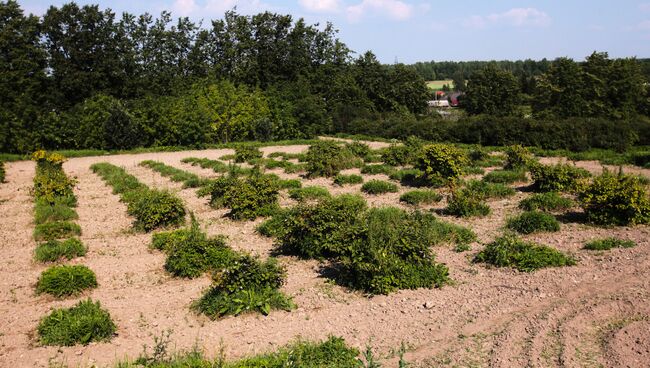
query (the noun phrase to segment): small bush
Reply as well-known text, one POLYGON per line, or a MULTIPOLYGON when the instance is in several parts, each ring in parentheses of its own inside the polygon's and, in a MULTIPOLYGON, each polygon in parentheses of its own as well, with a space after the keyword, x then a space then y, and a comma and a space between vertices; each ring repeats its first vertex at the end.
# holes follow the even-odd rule
POLYGON ((528 180, 525 171, 521 170, 494 170, 484 176, 482 180, 486 182, 493 183, 510 184, 518 182, 525 182, 528 180))
POLYGON ((65 265, 55 266, 43 271, 36 285, 37 294, 46 293, 58 298, 64 297, 77 294, 84 290, 97 287, 97 282, 94 272, 85 266, 80 265, 69 266, 65 265))
POLYGON ((67 238, 81 235, 81 229, 79 225, 68 221, 57 221, 55 222, 50 222, 36 225, 33 234, 35 240, 38 241, 44 240, 44 241, 67 238))
POLYGON ((597 224, 606 225, 629 225, 650 223, 650 203, 646 190, 637 177, 621 174, 616 175, 606 171, 594 179, 593 183, 585 186, 578 191, 578 199, 587 216, 588 220, 597 224))
POLYGON ((545 192, 554 191, 562 192, 565 191, 572 191, 577 189, 580 180, 591 176, 589 172, 583 169, 570 165, 565 164, 547 165, 536 164, 530 167, 530 171, 534 182, 532 187, 537 191, 545 192))
POLYGON ((560 230, 560 224, 554 216, 543 212, 532 211, 528 212, 525 212, 508 220, 506 227, 523 234, 530 234, 536 232, 555 232, 560 230))
POLYGON ((277 179, 278 188, 281 189, 292 189, 301 188, 302 186, 302 181, 298 179, 279 179, 278 181, 277 179))
POLYGON ((245 180, 236 180, 234 185, 230 185, 225 192, 223 196, 223 204, 231 209, 229 216, 234 219, 239 220, 252 220, 259 216, 268 216, 278 209, 278 199, 279 189, 277 181, 273 178, 267 175, 257 174, 253 174, 245 180))
POLYGON ((448 204, 445 210, 445 212, 451 215, 462 217, 487 216, 491 211, 489 205, 484 201, 483 197, 475 193, 465 189, 461 189, 453 192, 448 198, 448 204))
POLYGON ((263 158, 263 153, 257 147, 248 145, 243 145, 235 147, 235 152, 234 161, 240 163, 247 162, 256 159, 263 158))
POLYGON ((38 245, 35 251, 35 259, 40 262, 54 262, 62 258, 69 260, 73 258, 83 256, 86 254, 87 250, 83 243, 78 238, 71 238, 64 241, 52 240, 38 245))
POLYGON ((362 161, 354 156, 351 152, 333 141, 319 141, 310 146, 306 154, 307 166, 307 176, 312 178, 321 176, 332 177, 338 174, 341 170, 350 168, 360 164, 362 161))
POLYGON ((378 180, 370 180, 362 185, 361 190, 366 193, 375 195, 378 194, 389 193, 387 192, 394 193, 399 191, 398 187, 394 184, 386 181, 378 180))
POLYGON ((512 196, 516 193, 514 189, 503 184, 497 183, 490 183, 482 181, 474 180, 470 180, 466 185, 467 190, 471 191, 471 192, 484 199, 495 198, 503 198, 512 196))
POLYGON ((41 320, 38 326, 38 333, 40 337, 40 342, 44 345, 72 346, 76 344, 87 344, 94 341, 106 341, 111 339, 115 332, 116 327, 107 311, 102 309, 99 302, 94 303, 89 299, 80 302, 71 308, 63 309, 56 309, 47 316, 41 320))
POLYGON ((520 202, 519 208, 528 211, 552 211, 565 210, 571 208, 573 205, 573 201, 567 198, 565 198, 556 192, 547 192, 543 193, 536 193, 525 199, 520 202))
POLYGON ((330 193, 326 188, 318 186, 310 186, 302 188, 293 189, 289 191, 289 197, 293 199, 298 201, 311 200, 322 199, 330 197, 330 193))
POLYGON ((169 192, 157 190, 141 190, 130 194, 134 198, 129 200, 128 207, 128 213, 136 218, 134 226, 148 232, 159 227, 172 226, 183 224, 185 220, 185 216, 186 212, 181 199, 169 192))
POLYGON ((358 184, 363 183, 363 179, 362 176, 353 174, 349 175, 339 174, 335 176, 334 180, 334 184, 341 186, 348 184, 358 184))
POLYGON ((271 218, 267 219, 260 224, 256 229, 257 232, 262 235, 268 237, 280 237, 286 230, 285 225, 285 221, 288 217, 291 210, 283 209, 279 209, 271 218))
POLYGON ((393 167, 385 165, 380 165, 375 164, 371 165, 366 165, 361 168, 361 173, 366 174, 376 175, 377 174, 383 174, 388 175, 392 174, 395 170, 393 167))
POLYGON ((400 196, 400 201, 415 206, 423 204, 432 204, 441 201, 443 197, 438 193, 432 190, 412 190, 405 193, 400 196))
POLYGON ((403 166, 408 164, 413 161, 413 156, 408 146, 400 144, 391 144, 381 155, 381 159, 386 165, 395 166, 403 166))
POLYGON ((636 246, 636 243, 630 240, 624 240, 612 237, 608 237, 610 238, 600 239, 594 240, 589 242, 584 245, 584 249, 591 250, 609 250, 615 248, 630 248, 636 246))
POLYGON ((75 210, 69 206, 69 203, 64 200, 58 199, 52 203, 42 200, 37 200, 35 207, 35 224, 42 224, 47 222, 64 221, 79 219, 75 210))
POLYGON ((364 159, 370 155, 371 151, 370 152, 370 147, 366 144, 358 141, 354 141, 354 142, 346 144, 346 147, 348 151, 349 151, 355 156, 359 158, 364 159))
POLYGON ((463 173, 463 169, 469 162, 466 156, 465 152, 451 145, 443 144, 434 144, 422 147, 422 153, 417 159, 414 166, 418 169, 423 172, 425 177, 429 180, 437 180, 441 179, 449 181, 456 181, 463 173))
POLYGON ((389 175, 390 179, 399 181, 403 186, 418 187, 439 187, 445 185, 445 181, 441 178, 434 178, 431 180, 427 179, 424 173, 417 169, 403 169, 389 175))
POLYGON ((534 158, 532 154, 529 150, 522 146, 518 145, 508 146, 505 152, 506 154, 506 162, 503 169, 512 170, 517 170, 526 169, 530 165, 534 163, 534 158))
POLYGON ((574 259, 552 248, 530 242, 526 242, 513 235, 505 235, 496 239, 485 247, 475 258, 474 262, 488 263, 497 267, 512 267, 522 272, 531 272, 541 268, 569 266, 576 264, 574 259))

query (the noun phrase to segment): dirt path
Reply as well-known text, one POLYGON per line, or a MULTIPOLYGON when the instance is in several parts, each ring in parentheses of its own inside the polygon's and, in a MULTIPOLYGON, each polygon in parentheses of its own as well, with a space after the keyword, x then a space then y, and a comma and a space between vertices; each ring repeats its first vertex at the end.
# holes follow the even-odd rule
MULTIPOLYGON (((344 337, 351 345, 363 349, 370 340, 381 356, 388 357, 386 367, 396 366, 393 351, 403 343, 407 349, 406 358, 424 367, 441 366, 547 367, 560 366, 621 366, 640 367, 647 363, 650 334, 648 330, 650 275, 650 226, 605 229, 576 224, 563 224, 561 232, 526 237, 576 255, 578 266, 543 270, 530 274, 504 269, 490 269, 471 263, 472 256, 483 247, 478 242, 469 253, 454 253, 448 245, 436 248, 437 258, 449 266, 453 284, 436 290, 411 290, 370 298, 328 283, 319 273, 319 262, 283 257, 279 260, 288 267, 288 279, 283 291, 292 296, 299 308, 291 312, 275 311, 270 316, 246 315, 213 321, 193 313, 188 307, 210 283, 208 276, 193 280, 173 279, 163 271, 164 255, 148 248, 151 235, 130 231, 131 219, 117 196, 89 168, 92 163, 106 161, 123 167, 145 184, 176 191, 209 234, 226 234, 232 247, 268 256, 273 242, 254 233, 256 222, 235 222, 223 217, 225 211, 210 209, 206 199, 196 198, 196 189, 188 189, 136 164, 149 158, 208 177, 214 173, 179 162, 189 156, 216 158, 233 151, 227 150, 196 151, 79 158, 69 160, 63 167, 69 175, 78 177, 78 210, 83 240, 89 247, 88 255, 76 261, 87 265, 97 273, 99 288, 78 298, 60 301, 34 296, 33 285, 44 266, 32 263, 32 199, 29 194, 35 165, 27 161, 7 165, 7 183, 0 184, 0 209, 6 218, 0 224, 3 258, 0 262, 0 366, 20 367, 48 366, 48 361, 65 362, 71 366, 91 364, 108 367, 118 358, 135 357, 162 332, 171 329, 172 348, 189 349, 196 344, 212 357, 222 344, 230 358, 273 349, 298 337, 321 340, 331 334, 344 337), (97 343, 82 347, 39 347, 34 337, 35 325, 52 307, 70 305, 88 296, 103 303, 118 325, 118 335, 109 343, 97 343), (586 240, 604 236, 618 236, 638 242, 635 248, 605 252, 588 252, 580 249, 586 240)), ((466 220, 444 219, 474 228, 482 244, 493 239, 527 193, 520 192, 513 198, 489 202, 494 212, 486 218, 466 220)), ((335 193, 358 192, 359 186, 336 187, 327 179, 304 180, 304 185, 322 185, 335 193)), ((397 204, 399 193, 366 198, 374 205, 397 204)), ((265 153, 276 151, 299 152, 306 146, 264 147, 265 153)), ((444 202, 432 207, 442 209, 444 202)))

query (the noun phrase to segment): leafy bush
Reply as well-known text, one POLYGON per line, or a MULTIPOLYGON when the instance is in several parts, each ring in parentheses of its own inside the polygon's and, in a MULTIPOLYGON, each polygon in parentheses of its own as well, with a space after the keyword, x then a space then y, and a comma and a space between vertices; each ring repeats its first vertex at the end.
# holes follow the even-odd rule
MULTIPOLYGON (((70 202, 65 199, 56 199, 51 203, 45 200, 37 200, 35 207, 35 224, 42 224, 48 222, 65 221, 78 219, 78 215, 74 209, 70 207, 70 202)), ((70 198, 69 196, 64 198, 70 198)))
POLYGON ((337 175, 341 170, 353 167, 362 161, 357 158, 348 150, 333 141, 324 140, 326 141, 319 141, 310 146, 306 154, 307 168, 307 173, 308 177, 317 177, 322 176, 331 177, 337 175))
POLYGON ((354 141, 351 143, 346 144, 346 146, 347 150, 351 152, 354 156, 364 159, 370 155, 371 151, 370 152, 370 147, 366 144, 358 141, 354 141))
POLYGON ((199 187, 205 184, 205 181, 200 178, 196 175, 192 173, 169 166, 163 163, 151 160, 145 160, 140 163, 141 167, 142 166, 148 167, 166 177, 168 177, 173 181, 178 182, 182 182, 186 188, 194 188, 199 187))
POLYGON ((416 159, 421 153, 421 149, 424 143, 421 139, 410 135, 403 144, 394 143, 384 150, 381 156, 382 161, 386 164, 392 166, 403 166, 409 164, 414 163, 416 159))
POLYGON ((390 179, 399 181, 403 186, 418 187, 439 187, 445 184, 445 181, 441 178, 432 178, 432 180, 428 180, 423 172, 417 169, 403 169, 389 175, 390 179))
POLYGON ((560 224, 554 216, 547 213, 535 211, 529 211, 512 218, 507 221, 507 228, 511 229, 523 234, 530 234, 536 232, 555 232, 560 230, 560 224))
POLYGON ((47 316, 41 320, 38 326, 38 333, 40 337, 40 342, 45 345, 49 345, 72 346, 76 344, 87 344, 94 341, 105 341, 110 340, 116 331, 116 327, 107 311, 102 309, 99 302, 94 303, 89 299, 85 301, 81 301, 72 308, 62 309, 55 309, 47 316))
POLYGON ((40 262, 53 262, 58 260, 64 258, 69 260, 73 258, 83 256, 86 254, 87 250, 83 243, 78 238, 72 238, 62 241, 52 240, 38 245, 35 251, 35 259, 40 262))
POLYGON ((414 190, 403 193, 400 197, 400 201, 414 206, 422 204, 432 204, 441 201, 443 197, 438 193, 432 190, 414 190))
POLYGON ((358 184, 363 183, 363 179, 362 176, 353 174, 349 175, 339 174, 337 174, 334 179, 334 184, 342 186, 346 184, 358 184))
POLYGON ((75 265, 71 266, 63 265, 55 266, 43 271, 36 285, 36 290, 37 294, 46 293, 59 298, 77 294, 84 290, 97 287, 97 282, 94 272, 85 266, 81 265, 75 265))
POLYGON ((552 211, 563 210, 573 207, 573 201, 567 198, 562 197, 556 192, 546 192, 544 193, 536 193, 525 199, 520 202, 519 208, 528 211, 552 211))
POLYGON ((188 157, 190 158, 185 158, 180 161, 184 163, 189 163, 193 166, 199 166, 205 169, 211 169, 217 173, 223 173, 228 171, 228 165, 221 161, 217 160, 213 160, 202 158, 188 157))
POLYGON ((159 227, 172 226, 184 224, 186 212, 182 200, 168 191, 152 190, 142 190, 132 195, 133 199, 129 200, 127 212, 136 218, 134 226, 148 232, 159 227))
POLYGON ((486 182, 493 183, 511 184, 517 182, 524 182, 528 181, 525 170, 494 170, 484 176, 482 180, 486 182))
POLYGON ((42 160, 37 162, 36 174, 34 178, 34 182, 33 193, 36 200, 47 202, 51 204, 62 198, 74 198, 73 189, 77 181, 68 178, 62 168, 61 163, 53 163, 50 161, 42 160))
POLYGON ((268 216, 278 209, 278 197, 279 189, 277 181, 267 175, 257 174, 253 174, 245 180, 235 180, 235 185, 230 185, 225 192, 223 196, 223 204, 231 209, 229 216, 235 220, 254 219, 259 216, 268 216))
POLYGON ((422 153, 417 159, 414 166, 418 169, 423 172, 425 177, 429 180, 437 180, 441 179, 449 181, 454 181, 460 177, 463 173, 463 168, 468 164, 468 160, 466 156, 465 152, 451 145, 441 144, 426 145, 422 149, 422 153))
POLYGON ((263 153, 257 147, 249 145, 241 145, 236 147, 235 148, 235 152, 234 161, 240 163, 247 162, 256 159, 263 158, 263 153))
POLYGON ((565 191, 572 191, 577 189, 580 180, 591 176, 589 172, 585 170, 568 164, 546 165, 537 164, 535 165, 531 165, 530 170, 534 182, 532 187, 537 191, 545 192, 554 191, 562 192, 565 191))
POLYGON ((451 215, 462 217, 487 216, 492 211, 481 195, 466 189, 461 189, 459 190, 455 190, 448 198, 448 203, 445 212, 451 215))
POLYGON ((292 189, 301 188, 302 186, 302 181, 298 179, 279 179, 278 181, 277 179, 278 188, 281 189, 292 189))
POLYGON ((534 162, 534 158, 532 154, 529 150, 524 147, 520 145, 514 145, 507 147, 506 152, 506 162, 503 169, 512 170, 520 170, 526 168, 534 162))
POLYGON ((291 189, 289 192, 289 197, 295 200, 302 201, 307 200, 322 199, 330 197, 330 193, 326 188, 318 186, 308 186, 303 188, 291 189))
POLYGON ((624 240, 612 237, 607 238, 594 240, 589 242, 584 245, 584 249, 591 250, 609 250, 615 248, 630 248, 636 246, 636 243, 630 240, 624 240))
POLYGON ((361 173, 366 174, 376 175, 377 174, 383 174, 388 175, 392 174, 395 170, 393 167, 385 165, 380 165, 375 164, 371 165, 366 165, 361 168, 361 173))
POLYGON ((650 223, 650 203, 646 190, 637 177, 621 174, 616 175, 606 171, 601 175, 595 178, 592 183, 583 187, 578 193, 578 199, 587 216, 589 221, 603 225, 629 225, 650 223))
POLYGON ((260 234, 267 237, 281 237, 286 230, 285 226, 285 222, 290 214, 291 210, 287 209, 280 209, 274 213, 272 217, 267 219, 258 225, 256 231, 260 234))
POLYGON ((68 221, 57 221, 55 222, 50 222, 36 225, 33 234, 34 238, 36 241, 68 238, 73 236, 77 236, 81 235, 81 229, 79 225, 68 221))
POLYGON ((482 181, 474 180, 470 180, 466 185, 466 189, 470 191, 480 197, 484 199, 493 198, 502 198, 509 197, 515 194, 515 190, 514 189, 503 184, 497 183, 491 183, 482 181))
POLYGON ((531 272, 541 268, 554 267, 570 266, 575 264, 575 260, 571 257, 564 254, 552 248, 546 246, 524 241, 513 235, 505 235, 496 239, 490 243, 475 257, 474 262, 488 263, 497 267, 512 267, 522 272, 531 272))
POLYGON ((394 184, 386 181, 378 180, 370 180, 362 185, 361 190, 366 193, 371 194, 381 194, 390 192, 393 193, 398 192, 398 187, 394 184))
POLYGON ((277 262, 274 258, 270 258, 263 262, 249 255, 242 255, 231 262, 229 267, 214 275, 214 284, 211 289, 193 304, 193 308, 213 318, 218 318, 225 315, 237 315, 244 313, 256 311, 266 315, 273 309, 291 310, 294 306, 293 302, 278 290, 286 280, 286 271, 277 262))

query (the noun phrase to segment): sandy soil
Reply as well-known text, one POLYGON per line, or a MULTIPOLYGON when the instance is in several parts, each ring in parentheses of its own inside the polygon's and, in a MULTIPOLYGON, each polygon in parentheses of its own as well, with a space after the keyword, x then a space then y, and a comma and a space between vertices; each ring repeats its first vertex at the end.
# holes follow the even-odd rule
MULTIPOLYGON (((176 191, 209 234, 227 234, 230 246, 266 257, 273 248, 272 240, 257 235, 253 229, 261 221, 235 222, 223 217, 226 211, 210 209, 206 199, 196 198, 196 189, 186 189, 137 163, 150 158, 207 177, 215 177, 214 172, 179 162, 187 156, 214 158, 233 152, 229 150, 196 151, 76 158, 64 163, 67 174, 80 180, 76 190, 82 239, 89 248, 88 255, 71 262, 85 264, 96 272, 100 286, 84 295, 61 301, 34 294, 34 285, 40 273, 47 267, 32 260, 35 243, 32 238, 33 222, 31 188, 35 165, 30 162, 7 163, 7 182, 0 185, 0 245, 3 255, 0 265, 0 367, 46 367, 51 362, 63 362, 71 366, 88 365, 111 366, 116 359, 135 357, 162 332, 170 329, 173 349, 188 349, 196 345, 213 357, 222 345, 230 358, 271 350, 296 338, 319 339, 338 334, 360 349, 370 342, 391 368, 396 365, 395 350, 405 344, 407 360, 423 367, 447 366, 540 367, 567 366, 648 367, 650 356, 650 226, 601 228, 567 222, 558 233, 532 235, 527 237, 572 254, 579 260, 577 266, 525 274, 507 269, 492 269, 470 263, 474 254, 499 234, 508 216, 517 213, 518 201, 530 194, 520 189, 514 198, 490 201, 493 212, 489 217, 465 220, 442 216, 445 220, 471 227, 480 236, 470 252, 454 253, 449 245, 435 248, 439 260, 448 264, 454 284, 436 290, 411 290, 370 298, 334 285, 319 275, 319 263, 281 256, 280 261, 288 267, 288 280, 283 290, 293 297, 299 309, 290 312, 276 311, 267 316, 245 315, 213 321, 190 311, 188 306, 211 284, 207 276, 193 280, 174 279, 163 271, 164 255, 148 248, 151 234, 134 233, 124 203, 88 168, 92 163, 106 161, 123 167, 147 185, 176 191), (56 307, 69 306, 88 296, 108 308, 119 329, 112 342, 60 348, 39 346, 34 332, 40 318, 56 307), (597 252, 580 250, 585 240, 612 235, 637 241, 636 248, 597 252)), ((360 185, 337 187, 327 179, 304 180, 304 185, 323 185, 333 193, 358 193, 360 185)), ((399 193, 376 196, 364 195, 372 206, 398 205, 399 193)), ((265 154, 275 151, 301 152, 306 146, 264 147, 265 154)), ((299 178, 297 174, 288 175, 274 169, 282 177, 299 178)), ((281 203, 289 206, 294 202, 284 196, 281 203)), ((444 201, 430 208, 442 209, 444 201)), ((601 167, 587 164, 593 171, 601 167)), ((649 176, 648 169, 637 172, 649 176)))

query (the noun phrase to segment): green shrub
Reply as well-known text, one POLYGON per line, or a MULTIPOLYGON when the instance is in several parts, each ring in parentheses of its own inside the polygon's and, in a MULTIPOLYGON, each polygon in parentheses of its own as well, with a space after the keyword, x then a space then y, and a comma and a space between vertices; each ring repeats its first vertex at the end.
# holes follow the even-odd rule
POLYGON ((76 183, 76 180, 67 177, 60 164, 52 164, 46 161, 39 161, 37 164, 36 173, 34 179, 33 193, 36 200, 44 201, 49 203, 53 203, 61 198, 71 197, 74 198, 73 190, 76 183))
POLYGON ((535 165, 531 165, 530 170, 534 182, 532 187, 537 191, 545 192, 554 191, 562 192, 565 191, 572 191, 578 188, 580 180, 591 176, 589 172, 585 170, 568 164, 546 165, 537 164, 535 165))
POLYGON ((236 184, 228 187, 223 196, 223 204, 231 209, 229 216, 234 219, 239 220, 252 220, 259 216, 268 216, 278 209, 278 199, 279 187, 277 181, 268 175, 254 174, 244 180, 236 180, 236 184))
MULTIPOLYGON (((73 220, 78 219, 78 215, 74 209, 70 207, 68 202, 64 199, 55 199, 53 203, 43 200, 37 200, 35 207, 35 224, 42 224, 48 222, 73 220)), ((70 198, 69 196, 64 198, 70 198)))
POLYGON ((185 220, 185 216, 186 212, 182 200, 173 194, 167 191, 153 190, 141 190, 131 194, 134 197, 128 201, 128 213, 136 218, 135 227, 148 232, 159 227, 174 226, 183 224, 185 220))
POLYGON ((417 159, 414 166, 418 169, 423 172, 425 177, 429 180, 438 180, 442 179, 448 181, 456 181, 463 173, 463 168, 468 164, 468 160, 466 156, 465 152, 451 145, 443 144, 426 145, 422 149, 422 153, 417 159))
POLYGON ((217 173, 223 173, 228 171, 228 165, 221 161, 217 160, 212 160, 204 158, 200 158, 188 157, 190 158, 185 158, 180 161, 184 163, 189 163, 193 166, 199 166, 205 169, 211 169, 217 173))
POLYGON ((636 246, 636 243, 630 240, 624 240, 612 237, 607 238, 594 240, 589 242, 584 245, 584 249, 591 250, 609 250, 615 248, 630 248, 636 246))
POLYGON ((193 308, 213 318, 218 318, 225 315, 237 315, 244 313, 256 311, 268 316, 272 309, 290 310, 294 308, 293 302, 279 291, 286 278, 286 271, 277 262, 274 258, 270 258, 263 262, 258 259, 248 255, 243 255, 230 262, 230 265, 214 277, 214 284, 211 289, 193 304, 193 308))
POLYGON ((113 188, 113 193, 122 195, 126 193, 146 189, 146 186, 138 181, 135 177, 127 173, 123 168, 107 163, 96 163, 91 166, 91 170, 98 175, 108 184, 113 188))
POLYGON ((235 154, 227 154, 219 157, 220 160, 227 161, 234 160, 235 158, 235 154))
POLYGON ((363 179, 362 176, 353 174, 349 175, 339 174, 337 174, 334 179, 334 184, 342 186, 346 184, 358 184, 363 183, 363 179))
POLYGON ((481 195, 466 189, 461 189, 459 190, 455 190, 448 198, 448 203, 445 212, 451 215, 462 217, 487 216, 492 211, 481 195))
POLYGON ((377 174, 382 174, 389 175, 395 171, 393 167, 385 165, 380 165, 374 164, 372 165, 366 165, 361 168, 361 173, 366 174, 376 175, 377 174))
POLYGON ((75 265, 71 266, 63 265, 51 267, 43 271, 36 285, 36 291, 38 294, 45 293, 52 295, 55 297, 60 298, 72 295, 76 295, 84 290, 97 287, 97 282, 94 272, 85 266, 81 265, 75 265))
POLYGON ((389 193, 394 193, 399 191, 398 186, 390 182, 379 180, 370 180, 362 185, 361 190, 366 193, 374 195, 378 194, 389 193))
POLYGON ((38 326, 38 332, 41 344, 46 345, 72 346, 76 344, 88 344, 94 341, 105 341, 110 340, 116 331, 116 327, 107 311, 102 309, 99 302, 94 303, 89 299, 85 301, 81 301, 72 308, 62 309, 55 309, 47 316, 41 320, 38 326))
POLYGON ((503 184, 497 183, 491 183, 482 181, 474 180, 469 180, 466 185, 466 189, 470 191, 480 197, 484 199, 495 198, 503 198, 512 196, 516 193, 514 189, 503 184))
POLYGON ((567 198, 562 197, 558 192, 546 192, 544 193, 536 193, 525 199, 520 202, 519 208, 528 211, 552 211, 565 210, 571 208, 573 205, 573 201, 567 198))
POLYGON ((513 235, 505 235, 496 239, 485 247, 485 249, 478 253, 473 262, 487 263, 499 267, 512 267, 522 272, 531 272, 541 268, 554 267, 570 266, 575 264, 575 260, 571 257, 566 255, 561 252, 549 247, 530 242, 526 242, 513 235))
POLYGON ((621 174, 616 175, 606 171, 594 179, 593 183, 584 186, 578 193, 578 199, 587 216, 588 220, 597 224, 606 225, 622 225, 645 224, 650 223, 650 203, 646 190, 637 177, 621 174))
POLYGON ((267 219, 261 223, 257 226, 256 231, 260 234, 267 237, 281 237, 281 234, 284 234, 285 229, 285 221, 290 214, 291 210, 287 209, 279 209, 273 216, 267 219))
POLYGON ((289 192, 289 197, 295 200, 301 201, 308 200, 322 199, 330 197, 330 193, 326 188, 318 186, 308 186, 303 188, 291 189, 289 192))
POLYGON ((482 180, 486 182, 492 183, 511 184, 517 182, 525 182, 528 180, 525 171, 521 170, 494 170, 484 176, 482 180))
POLYGON ((519 170, 527 168, 530 165, 534 163, 534 158, 532 154, 529 150, 524 147, 520 145, 514 145, 506 148, 506 161, 503 169, 512 170, 519 170))
POLYGON ((357 158, 348 150, 334 142, 325 140, 317 142, 310 146, 306 154, 307 166, 307 176, 312 178, 321 176, 332 177, 338 174, 341 170, 350 168, 362 162, 357 158))
POLYGON ((364 159, 370 155, 371 151, 370 152, 370 147, 366 144, 358 141, 354 141, 351 143, 346 144, 346 147, 348 151, 349 151, 355 156, 359 158, 364 159))
POLYGON ((535 211, 528 211, 530 212, 525 212, 515 217, 508 219, 506 227, 523 234, 530 234, 536 232, 555 232, 560 230, 560 224, 554 216, 547 213, 535 211))
POLYGON ((416 206, 422 204, 432 204, 441 201, 443 197, 438 193, 432 190, 413 190, 404 193, 400 197, 400 201, 412 205, 416 206))
POLYGON ((480 148, 475 148, 470 150, 468 154, 468 158, 473 162, 477 162, 487 160, 491 157, 490 156, 488 152, 480 148))
POLYGON ((76 257, 84 256, 88 250, 78 238, 71 238, 63 241, 51 240, 38 245, 35 251, 35 259, 40 262, 53 262, 58 260, 64 258, 69 260, 76 257))
POLYGON ((381 159, 386 165, 395 166, 403 166, 409 164, 413 159, 413 157, 408 146, 401 144, 391 144, 381 155, 381 159))
POLYGON ((241 145, 236 147, 235 148, 235 152, 234 161, 240 163, 247 162, 256 159, 263 158, 263 153, 257 147, 248 145, 241 145))
POLYGON ((447 183, 441 178, 433 178, 430 180, 426 178, 425 174, 421 171, 417 169, 403 169, 389 175, 390 179, 399 181, 403 186, 418 187, 440 187, 447 183))
POLYGON ((277 179, 278 188, 281 189, 292 189, 301 188, 302 186, 302 181, 298 179, 279 179, 278 181, 277 179))
POLYGON ((36 241, 68 238, 73 236, 77 236, 81 235, 81 229, 79 225, 68 221, 57 221, 55 222, 50 222, 36 225, 33 234, 34 238, 36 241))
POLYGON ((173 181, 178 182, 182 182, 186 188, 195 188, 204 185, 205 181, 200 178, 196 175, 192 173, 184 171, 157 161, 149 160, 145 160, 140 163, 140 166, 148 167, 166 177, 168 177, 173 181))

